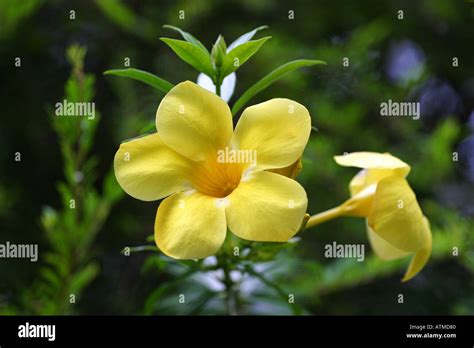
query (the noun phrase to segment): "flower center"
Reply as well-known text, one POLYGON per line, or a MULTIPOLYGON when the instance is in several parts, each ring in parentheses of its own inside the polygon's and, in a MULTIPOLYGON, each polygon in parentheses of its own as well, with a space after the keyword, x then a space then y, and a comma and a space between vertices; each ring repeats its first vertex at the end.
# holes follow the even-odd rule
POLYGON ((217 160, 213 159, 200 163, 196 168, 196 170, 193 176, 193 186, 201 193, 205 195, 220 198, 226 197, 239 185, 245 166, 240 163, 219 163, 217 160))

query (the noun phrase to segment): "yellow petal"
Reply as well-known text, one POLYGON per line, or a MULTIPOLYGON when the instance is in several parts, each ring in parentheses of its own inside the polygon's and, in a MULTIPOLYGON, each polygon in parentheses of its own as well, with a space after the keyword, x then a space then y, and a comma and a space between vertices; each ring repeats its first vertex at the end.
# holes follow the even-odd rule
POLYGON ((402 280, 404 282, 409 280, 415 276, 423 269, 430 257, 432 248, 432 237, 428 219, 425 217, 423 217, 423 227, 421 232, 422 240, 422 245, 419 251, 417 251, 413 257, 407 270, 402 280))
POLYGON ((392 260, 397 259, 408 256, 412 253, 406 252, 396 248, 381 237, 376 233, 367 225, 367 229, 368 237, 369 241, 374 252, 377 256, 383 260, 392 260))
POLYGON ((303 105, 288 99, 278 98, 246 108, 237 124, 235 131, 232 137, 232 143, 233 147, 238 149, 256 151, 257 158, 256 169, 262 170, 280 168, 289 166, 298 160, 301 156, 306 145, 311 131, 311 119, 308 111, 303 105))
POLYGON ((397 176, 391 176, 381 180, 377 185, 376 193, 373 200, 372 209, 368 217, 368 224, 372 229, 377 234, 397 249, 408 252, 413 252, 418 251, 421 245, 421 232, 423 228, 423 216, 415 195, 406 180, 397 176))
POLYGON ((196 191, 184 191, 186 192, 177 193, 165 199, 159 206, 155 222, 155 241, 159 249, 168 256, 179 259, 198 259, 207 257, 214 254, 219 250, 225 239, 226 231, 225 209, 223 205, 220 205, 218 199, 200 194, 196 191))
POLYGON ((158 132, 165 143, 177 152, 194 160, 203 160, 211 156, 216 156, 217 150, 225 148, 229 145, 233 127, 231 113, 229 107, 221 98, 190 81, 186 81, 177 85, 164 97, 159 106, 156 115, 156 124, 158 132))
POLYGON ((410 166, 396 157, 388 153, 364 152, 354 152, 341 156, 334 156, 335 161, 342 166, 365 168, 392 169, 400 169, 407 172, 410 170, 410 166))
POLYGON ((344 202, 341 206, 344 216, 364 217, 368 217, 372 209, 373 201, 375 196, 376 190, 377 185, 374 184, 367 187, 362 190, 355 195, 344 202))
POLYGON ((365 188, 366 188, 367 169, 362 169, 353 177, 349 185, 351 196, 354 196, 365 188))
POLYGON ((289 166, 282 168, 273 169, 269 169, 268 171, 282 175, 283 175, 290 178, 295 178, 301 171, 303 166, 302 165, 301 156, 298 160, 289 166))
POLYGON ((407 172, 399 170, 385 169, 362 169, 351 181, 349 185, 351 194, 351 198, 344 203, 345 213, 346 216, 350 216, 367 217, 370 213, 372 206, 373 200, 378 182, 384 178, 394 175, 403 178, 406 176, 407 172))
POLYGON ((250 177, 245 177, 239 185, 227 198, 226 215, 229 229, 236 235, 241 238, 254 241, 283 242, 287 241, 296 234, 302 223, 307 206, 307 199, 305 191, 301 185, 293 180, 278 174, 263 171, 251 173, 250 177))
POLYGON ((376 184, 382 179, 389 176, 394 175, 404 178, 408 173, 407 169, 402 168, 400 169, 364 169, 358 172, 351 181, 349 185, 351 196, 354 196, 366 188, 372 185, 376 184))
POLYGON ((184 189, 189 185, 189 179, 192 168, 192 164, 190 160, 174 151, 165 145, 158 134, 154 133, 146 136, 122 143, 115 156, 114 163, 114 169, 117 180, 122 188, 131 196, 141 200, 148 201, 157 200, 184 189))

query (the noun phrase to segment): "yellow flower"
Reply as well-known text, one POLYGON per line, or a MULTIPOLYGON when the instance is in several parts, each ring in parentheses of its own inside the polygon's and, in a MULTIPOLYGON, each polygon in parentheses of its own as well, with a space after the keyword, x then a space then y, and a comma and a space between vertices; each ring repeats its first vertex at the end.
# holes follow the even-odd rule
POLYGON ((234 132, 230 108, 220 97, 187 80, 175 86, 162 100, 156 114, 156 133, 122 143, 116 154, 114 163, 116 178, 123 189, 130 195, 140 200, 149 201, 164 199, 158 209, 155 222, 155 240, 158 247, 167 255, 181 259, 193 259, 204 258, 217 252, 223 243, 228 228, 240 238, 255 241, 286 242, 297 232, 306 213, 307 201, 305 190, 298 182, 268 170, 289 167, 300 158, 308 140, 311 127, 309 113, 305 107, 291 100, 278 98, 248 108, 243 112, 234 132))
POLYGON ((351 198, 341 205, 344 215, 363 217, 367 218, 367 227, 369 240, 374 251, 381 259, 390 260, 413 255, 411 262, 402 281, 406 281, 414 277, 425 265, 430 257, 432 245, 432 238, 428 220, 424 217, 413 192, 405 178, 410 170, 409 165, 388 153, 356 152, 341 156, 335 156, 335 160, 339 165, 363 168, 350 182, 351 198))

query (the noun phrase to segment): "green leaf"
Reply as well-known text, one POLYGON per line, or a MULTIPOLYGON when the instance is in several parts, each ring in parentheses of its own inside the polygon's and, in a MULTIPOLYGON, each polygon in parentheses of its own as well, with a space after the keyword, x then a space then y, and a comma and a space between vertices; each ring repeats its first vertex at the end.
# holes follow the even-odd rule
POLYGON ((233 49, 229 52, 225 58, 221 71, 221 77, 223 78, 236 70, 241 66, 251 57, 258 51, 265 42, 272 37, 266 37, 261 39, 249 41, 238 46, 233 49))
POLYGON ((225 41, 221 34, 220 34, 212 48, 211 55, 212 60, 214 63, 214 65, 217 69, 221 67, 224 61, 226 54, 227 49, 225 41))
POLYGON ((74 274, 71 283, 70 288, 71 293, 79 294, 85 287, 91 283, 94 278, 98 275, 99 271, 99 267, 97 263, 89 263, 84 267, 74 274))
POLYGON ((178 40, 167 38, 159 38, 164 42, 184 61, 199 71, 204 73, 209 76, 213 76, 213 69, 211 59, 209 53, 205 50, 196 45, 186 41, 178 40))
POLYGON ((319 60, 307 60, 304 59, 300 60, 295 60, 287 63, 279 67, 271 72, 265 76, 244 92, 240 98, 236 101, 232 108, 232 114, 235 115, 249 100, 286 74, 290 72, 299 68, 309 66, 323 64, 327 64, 323 61, 319 60))
POLYGON ((207 52, 208 52, 207 48, 196 38, 191 34, 187 32, 184 31, 178 27, 170 25, 163 25, 163 29, 164 28, 170 29, 176 31, 181 34, 184 39, 188 42, 193 44, 199 47, 203 50, 207 52))
POLYGON ((230 51, 236 47, 241 45, 251 40, 254 35, 259 31, 268 28, 268 26, 264 25, 266 26, 261 26, 250 31, 242 35, 229 45, 228 50, 230 51))
POLYGON ((60 288, 62 279, 50 268, 44 268, 40 270, 41 281, 42 279, 47 285, 48 283, 48 287, 55 288, 60 288))
POLYGON ((156 39, 156 33, 153 22, 143 17, 140 17, 135 14, 132 6, 121 0, 95 0, 95 2, 98 7, 109 20, 124 30, 128 32, 150 41, 156 39))
POLYGON ((139 21, 133 11, 127 7, 119 0, 103 0, 101 1, 96 1, 97 6, 116 24, 125 29, 131 31, 137 22, 139 21))
POLYGON ((173 84, 155 75, 148 72, 133 68, 129 68, 125 69, 117 69, 105 71, 103 75, 112 75, 131 78, 132 79, 140 81, 157 89, 165 93, 169 92, 173 88, 173 84))
POLYGON ((156 132, 156 121, 154 120, 147 122, 147 124, 146 124, 140 129, 139 134, 145 134, 147 135, 151 133, 156 132))
POLYGON ((157 245, 141 245, 143 246, 128 247, 124 248, 121 252, 121 254, 125 254, 128 250, 129 253, 133 253, 146 251, 157 252, 159 253, 159 249, 155 246, 157 245))

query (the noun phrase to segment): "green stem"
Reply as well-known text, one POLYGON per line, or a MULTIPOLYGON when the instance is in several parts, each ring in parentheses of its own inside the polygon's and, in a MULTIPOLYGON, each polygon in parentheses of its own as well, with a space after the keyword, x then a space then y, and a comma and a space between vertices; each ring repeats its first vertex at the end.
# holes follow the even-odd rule
POLYGON ((223 81, 222 80, 220 74, 220 68, 217 67, 216 70, 215 78, 216 94, 219 96, 221 96, 221 86, 223 81))
POLYGON ((223 268, 224 275, 224 279, 223 281, 225 286, 226 294, 226 303, 228 315, 236 315, 238 314, 237 305, 237 294, 234 288, 234 284, 231 278, 229 269, 226 264, 223 268))
POLYGON ((219 81, 216 85, 216 94, 219 96, 221 96, 221 84, 219 81))

